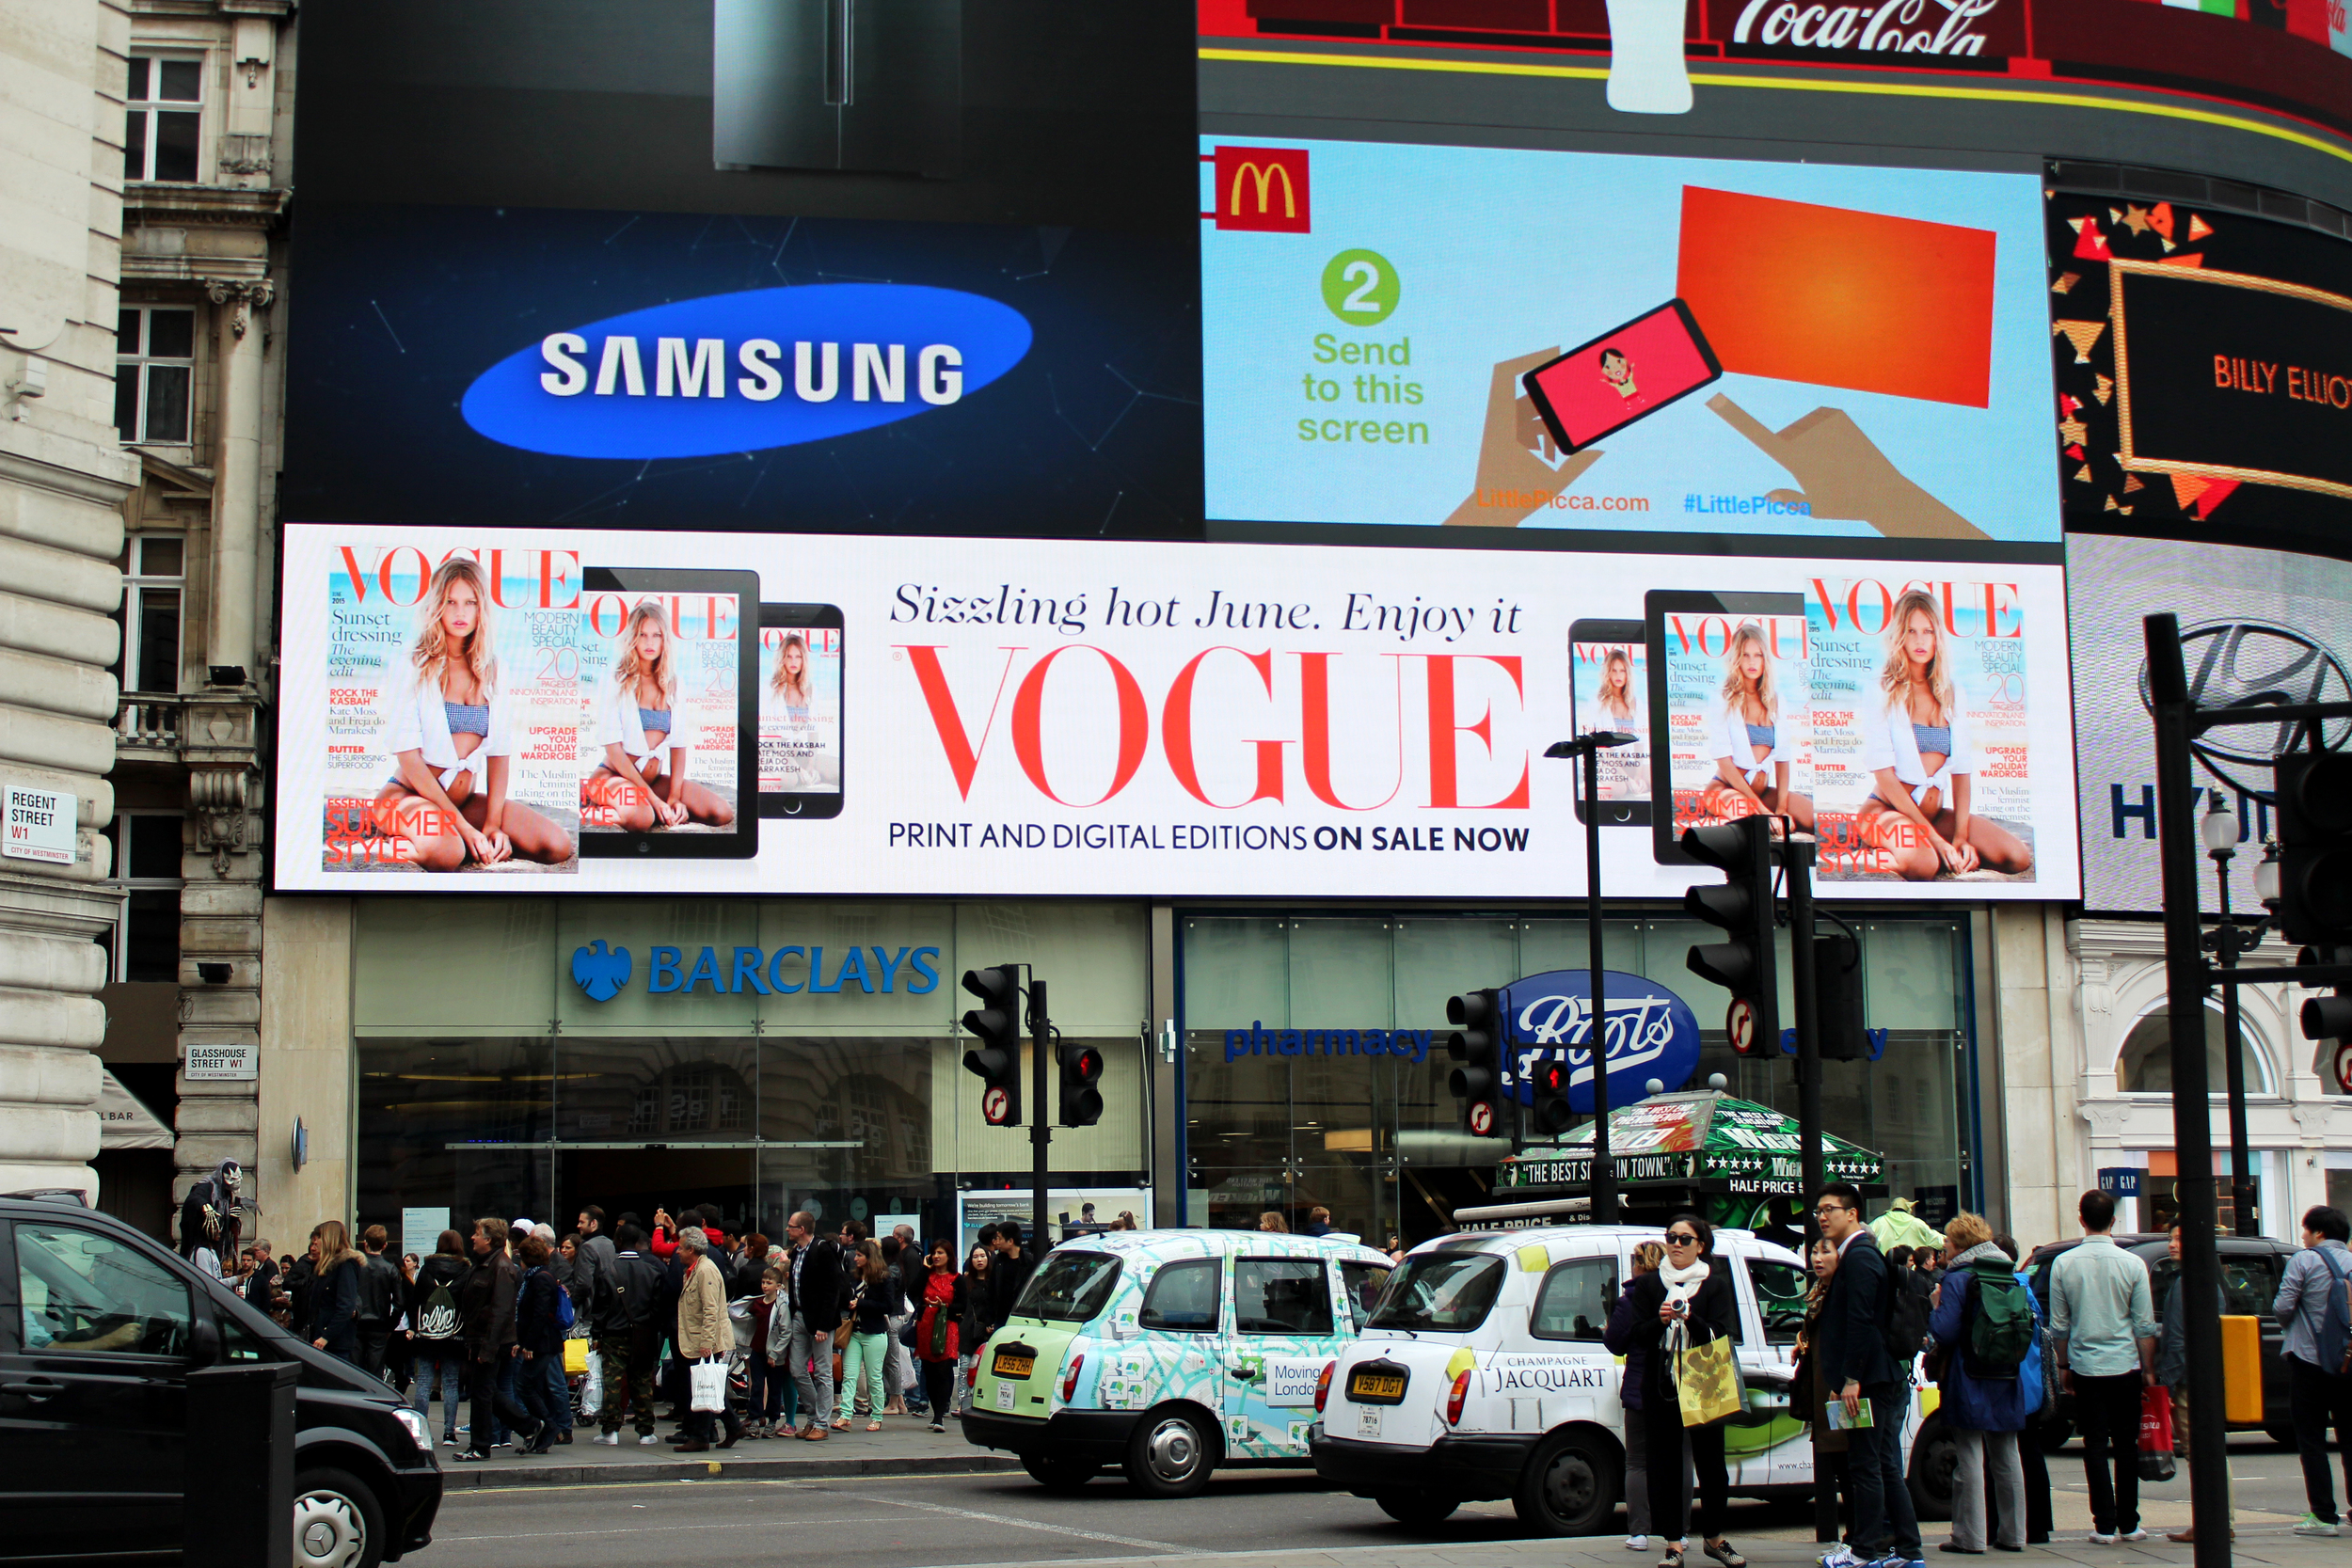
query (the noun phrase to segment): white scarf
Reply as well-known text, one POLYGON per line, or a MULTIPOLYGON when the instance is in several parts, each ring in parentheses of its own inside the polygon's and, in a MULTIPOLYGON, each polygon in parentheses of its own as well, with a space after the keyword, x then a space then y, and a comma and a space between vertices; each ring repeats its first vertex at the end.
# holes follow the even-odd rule
MULTIPOLYGON (((1702 1255, 1687 1268, 1678 1268, 1669 1262, 1661 1264, 1658 1272, 1665 1286, 1664 1303, 1669 1306, 1688 1304, 1709 1275, 1709 1266, 1702 1255)), ((1689 1346, 1687 1317, 1677 1317, 1666 1329, 1661 1348, 1672 1369, 1689 1346)))

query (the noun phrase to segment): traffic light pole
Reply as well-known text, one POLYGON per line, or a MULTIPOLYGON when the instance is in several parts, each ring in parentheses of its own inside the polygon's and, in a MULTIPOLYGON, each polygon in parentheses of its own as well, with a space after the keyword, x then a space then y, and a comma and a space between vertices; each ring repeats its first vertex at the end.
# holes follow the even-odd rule
MULTIPOLYGON (((1783 818, 1787 826, 1780 847, 1789 916, 1791 975, 1795 1019, 1801 1201, 1804 1210, 1805 1257, 1809 1270, 1812 1240, 1819 1234, 1818 1221, 1810 1212, 1826 1179, 1822 1142, 1824 1129, 1820 1065, 1817 956, 1814 939, 1815 915, 1811 874, 1816 846, 1795 839, 1793 818, 1783 818)), ((1828 1484, 1828 1468, 1820 1444, 1821 1423, 1813 1421, 1816 1544, 1836 1543, 1840 1532, 1836 1488, 1828 1484)))
POLYGON ((1587 746, 1583 753, 1588 895, 1588 926, 1590 1009, 1587 1040, 1593 1069, 1595 1129, 1590 1194, 1592 1221, 1598 1225, 1614 1225, 1618 1217, 1617 1195, 1610 1146, 1610 1100, 1600 859, 1600 816, 1597 773, 1597 746, 1587 746))
MULTIPOLYGON (((2175 616, 2152 614, 2145 623, 2148 677, 2154 716, 2162 894, 2166 942, 2170 1059, 2184 1299, 2189 1304, 2213 1304, 2219 1294, 2210 1102, 2205 1050, 2208 970, 2203 958, 2196 827, 2193 818, 2191 774, 2193 712, 2175 616)), ((2189 1309, 2185 1316, 2191 1441, 2189 1462, 2196 1568, 2226 1568, 2232 1559, 2220 1317, 2212 1310, 2189 1309)))
POLYGON ((1030 1130, 1033 1154, 1031 1258, 1041 1262, 1048 1249, 1046 1244, 1049 1183, 1049 1148, 1053 1117, 1048 1110, 1048 1057, 1052 1053, 1046 983, 1032 977, 1028 989, 1028 1020, 1032 1044, 1032 1083, 1030 1130))

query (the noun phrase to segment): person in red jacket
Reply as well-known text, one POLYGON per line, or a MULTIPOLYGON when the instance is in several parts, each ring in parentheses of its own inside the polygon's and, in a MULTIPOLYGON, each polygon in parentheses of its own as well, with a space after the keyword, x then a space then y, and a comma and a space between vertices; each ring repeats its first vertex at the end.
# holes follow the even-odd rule
POLYGON ((927 1258, 915 1348, 921 1360, 933 1433, 946 1431, 945 1419, 953 1403, 960 1335, 952 1306, 959 1277, 946 1242, 933 1242, 927 1258))

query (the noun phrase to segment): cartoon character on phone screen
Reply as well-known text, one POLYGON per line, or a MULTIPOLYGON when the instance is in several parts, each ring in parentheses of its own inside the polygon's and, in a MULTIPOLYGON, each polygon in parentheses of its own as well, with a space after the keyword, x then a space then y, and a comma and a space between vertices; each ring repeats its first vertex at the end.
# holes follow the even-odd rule
POLYGON ((1741 622, 1733 633, 1725 662, 1724 679, 1710 713, 1709 736, 1718 775, 1702 791, 1702 807, 1708 814, 1728 819, 1756 814, 1790 816, 1800 832, 1811 832, 1816 824, 1812 799, 1789 788, 1794 754, 1792 726, 1785 722, 1773 677, 1773 664, 1764 628, 1756 622, 1741 622))
POLYGON ((637 832, 694 823, 714 827, 729 827, 735 819, 734 806, 688 776, 689 759, 697 740, 692 718, 681 702, 675 642, 660 601, 648 599, 634 606, 622 630, 611 675, 599 685, 593 739, 602 750, 602 761, 582 784, 583 813, 622 831, 637 832))
POLYGON ((1894 870, 1907 880, 1929 880, 1947 871, 1956 874, 1983 869, 2014 874, 2031 870, 2033 854, 2013 833, 1971 813, 1972 776, 1979 764, 1971 738, 1970 719, 1952 676, 1951 661, 1933 596, 1915 588, 1899 596, 1889 621, 1886 658, 1880 673, 1881 709, 1864 717, 1862 767, 1873 775, 1874 788, 1856 815, 1862 839, 1884 852, 1894 870))

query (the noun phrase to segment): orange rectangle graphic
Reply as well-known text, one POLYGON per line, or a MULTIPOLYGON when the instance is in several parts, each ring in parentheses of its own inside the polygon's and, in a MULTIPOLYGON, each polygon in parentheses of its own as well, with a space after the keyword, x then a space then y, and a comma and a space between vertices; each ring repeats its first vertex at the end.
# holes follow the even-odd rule
POLYGON ((1686 185, 1683 195, 1677 289, 1726 372, 1981 407, 1988 406, 1997 238, 1991 230, 1686 185))

